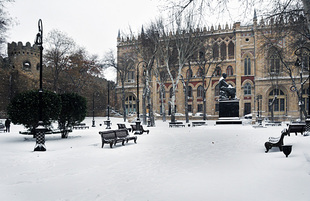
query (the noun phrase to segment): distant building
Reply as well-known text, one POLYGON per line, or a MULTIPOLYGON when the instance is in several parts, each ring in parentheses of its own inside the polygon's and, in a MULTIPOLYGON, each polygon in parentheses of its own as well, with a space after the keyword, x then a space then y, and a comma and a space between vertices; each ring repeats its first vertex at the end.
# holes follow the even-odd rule
MULTIPOLYGON (((256 16, 254 16, 253 25, 243 26, 238 22, 234 23, 232 27, 227 26, 222 26, 207 28, 199 30, 205 38, 206 44, 210 45, 213 56, 218 59, 222 58, 221 66, 216 67, 214 77, 211 76, 214 71, 209 71, 205 78, 211 79, 211 84, 206 93, 206 97, 203 97, 202 78, 201 71, 196 63, 192 61, 192 72, 188 72, 188 68, 186 65, 182 70, 183 77, 191 76, 188 93, 188 110, 194 115, 203 111, 203 99, 206 98, 208 118, 214 119, 218 118, 218 100, 219 92, 218 85, 221 74, 224 73, 228 74, 226 81, 236 88, 236 97, 240 99, 239 106, 240 109, 239 114, 240 117, 251 113, 256 116, 259 109, 261 116, 269 117, 273 114, 276 120, 287 120, 299 118, 299 103, 297 95, 292 86, 292 81, 281 63, 280 58, 276 53, 275 47, 280 47, 289 53, 285 56, 293 61, 297 58, 294 54, 295 49, 290 46, 294 36, 290 35, 277 41, 277 45, 269 48, 262 48, 267 39, 264 34, 271 36, 270 27, 273 23, 272 19, 265 23, 263 19, 258 24, 256 16), (276 74, 276 78, 272 76, 276 74)), ((139 61, 139 56, 132 68, 128 73, 125 82, 125 97, 126 113, 136 113, 137 107, 136 105, 137 93, 136 81, 137 65, 139 61)), ((141 38, 139 35, 136 39, 124 39, 118 34, 117 42, 118 62, 123 57, 131 52, 135 51, 135 46, 141 38)), ((160 86, 156 81, 155 74, 151 75, 151 95, 154 112, 161 114, 160 86)), ((176 112, 184 114, 185 110, 184 103, 185 99, 182 82, 179 82, 176 94, 176 112)), ((166 110, 166 115, 170 113, 171 82, 168 78, 164 85, 165 94, 164 97, 164 102, 166 110)), ((139 66, 140 78, 139 90, 140 108, 140 114, 142 110, 143 89, 144 85, 143 80, 143 72, 142 65, 139 66)), ((303 102, 305 103, 307 111, 309 101, 307 93, 309 89, 308 81, 303 87, 303 102)), ((118 101, 122 96, 120 74, 118 74, 118 101)), ((302 75, 307 78, 309 71, 305 70, 302 75)), ((305 67, 309 68, 309 63, 305 62, 305 67)), ((118 108, 122 111, 121 101, 118 108)), ((300 88, 300 83, 297 82, 297 87, 300 88)), ((309 54, 305 57, 309 60, 309 54)), ((290 65, 295 65, 291 61, 290 65)), ((197 58, 202 55, 196 55, 197 58)), ((204 55, 205 51, 200 54, 204 55)))

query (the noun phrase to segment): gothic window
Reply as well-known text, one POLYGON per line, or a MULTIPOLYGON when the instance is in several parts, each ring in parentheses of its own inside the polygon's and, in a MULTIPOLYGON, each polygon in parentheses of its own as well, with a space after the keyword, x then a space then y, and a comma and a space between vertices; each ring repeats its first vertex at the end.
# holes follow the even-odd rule
POLYGON ((215 95, 213 96, 219 96, 219 90, 220 92, 219 88, 219 84, 218 83, 215 87, 215 92, 214 90, 215 95))
POLYGON ((246 83, 244 86, 244 95, 251 95, 251 84, 250 83, 246 83))
POLYGON ((220 67, 216 67, 214 75, 218 77, 220 77, 222 73, 221 70, 221 68, 220 67))
POLYGON ((127 81, 130 82, 134 82, 135 76, 135 71, 131 70, 128 72, 128 74, 127 79, 128 77, 127 81))
POLYGON ((199 59, 201 60, 205 60, 205 50, 203 47, 199 52, 199 59))
POLYGON ((216 59, 219 57, 219 47, 217 43, 216 42, 213 46, 213 58, 216 59))
POLYGON ((271 51, 269 55, 268 61, 269 67, 269 69, 270 73, 274 74, 276 73, 277 75, 280 71, 280 60, 279 56, 275 51, 271 51))
POLYGON ((234 43, 231 41, 228 45, 228 55, 229 59, 234 59, 234 43))
POLYGON ((272 111, 276 114, 283 114, 285 113, 286 103, 286 96, 282 90, 278 89, 273 89, 269 94, 268 100, 269 104, 269 111, 274 110, 272 111))
POLYGON ((247 55, 244 60, 244 75, 251 75, 251 60, 247 55))
POLYGON ((233 74, 233 70, 232 66, 228 66, 226 70, 227 77, 228 76, 232 76, 233 74))
POLYGON ((197 92, 197 97, 202 98, 203 98, 203 93, 204 95, 203 91, 204 93, 204 89, 202 85, 200 85, 199 87, 198 85, 197 92))
POLYGON ((187 93, 188 97, 193 97, 192 91, 192 87, 190 86, 188 86, 187 93))
POLYGON ((221 53, 221 58, 224 60, 226 60, 227 54, 226 45, 223 41, 223 44, 222 42, 220 47, 221 53))
POLYGON ((188 79, 192 78, 193 74, 191 69, 188 69, 186 73, 186 78, 188 79))
POLYGON ((197 72, 197 77, 202 77, 203 75, 203 69, 201 68, 199 68, 197 72))

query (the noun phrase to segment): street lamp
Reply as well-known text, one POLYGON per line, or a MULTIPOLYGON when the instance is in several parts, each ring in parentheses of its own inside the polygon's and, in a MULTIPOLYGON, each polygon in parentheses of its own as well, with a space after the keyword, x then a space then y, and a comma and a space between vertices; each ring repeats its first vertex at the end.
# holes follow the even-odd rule
POLYGON ((110 115, 110 83, 108 80, 108 106, 107 104, 108 115, 106 123, 107 127, 106 125, 106 129, 111 129, 110 122, 110 117, 109 119, 110 115))
POLYGON ((42 21, 40 18, 38 22, 38 27, 39 31, 36 36, 35 44, 39 47, 40 53, 40 79, 39 98, 39 119, 38 126, 36 129, 36 144, 34 150, 35 151, 46 151, 45 142, 45 135, 46 129, 44 126, 42 115, 42 98, 43 94, 42 79, 42 73, 43 67, 42 69, 43 59, 43 26, 42 21))
POLYGON ((141 129, 140 131, 141 122, 139 116, 139 66, 142 62, 143 63, 146 65, 148 64, 144 61, 140 61, 137 65, 137 97, 136 101, 137 113, 136 130, 134 134, 137 135, 135 134, 141 135, 142 133, 141 129))

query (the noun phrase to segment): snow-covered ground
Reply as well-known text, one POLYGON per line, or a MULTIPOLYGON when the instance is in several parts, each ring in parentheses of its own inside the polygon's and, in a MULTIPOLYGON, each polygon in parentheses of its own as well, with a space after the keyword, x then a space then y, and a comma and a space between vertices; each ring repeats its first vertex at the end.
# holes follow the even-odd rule
MULTIPOLYGON (((105 126, 98 126, 107 118, 95 118, 97 127, 91 127, 86 130, 75 130, 70 134, 68 139, 61 139, 59 135, 46 135, 46 152, 34 152, 35 141, 32 137, 18 134, 18 130, 23 130, 22 126, 12 125, 10 133, 0 133, 0 201, 96 201, 189 201, 261 201, 265 200, 282 201, 310 201, 310 136, 294 135, 284 137, 284 143, 293 145, 292 153, 288 158, 277 148, 272 148, 269 153, 265 153, 264 142, 271 136, 278 137, 285 126, 280 127, 254 128, 250 125, 214 125, 214 121, 208 121, 208 126, 177 128, 168 128, 168 122, 157 121, 155 128, 148 128, 151 134, 138 136, 137 145, 131 141, 124 146, 118 145, 111 150, 107 144, 102 150, 100 136, 97 131, 105 130, 105 126)), ((116 130, 116 123, 122 123, 122 119, 112 118, 112 128, 116 130)), ((90 126, 92 118, 88 118, 84 121, 90 126)))

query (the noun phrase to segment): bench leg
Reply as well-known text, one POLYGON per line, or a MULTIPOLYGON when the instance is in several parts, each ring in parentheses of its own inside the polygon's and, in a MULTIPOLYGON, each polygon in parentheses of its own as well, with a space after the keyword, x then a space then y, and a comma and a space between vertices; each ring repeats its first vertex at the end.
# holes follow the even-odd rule
MULTIPOLYGON (((110 148, 112 148, 114 143, 113 141, 111 142, 110 143, 110 148)), ((115 142, 115 144, 116 144, 116 143, 115 142)))
POLYGON ((272 147, 271 143, 267 142, 265 142, 265 146, 266 150, 265 153, 269 153, 268 152, 272 147))

